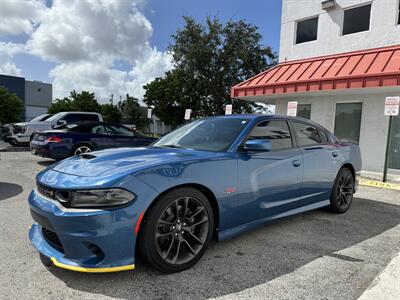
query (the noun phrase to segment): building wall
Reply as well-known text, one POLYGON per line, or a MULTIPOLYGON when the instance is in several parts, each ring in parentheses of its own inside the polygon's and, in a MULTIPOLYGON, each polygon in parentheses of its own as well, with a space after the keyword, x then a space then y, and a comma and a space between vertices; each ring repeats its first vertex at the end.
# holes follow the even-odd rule
POLYGON ((25 81, 25 120, 28 121, 41 114, 47 113, 48 109, 52 103, 52 85, 50 84, 37 81, 25 81))
POLYGON ((25 104, 30 106, 34 106, 49 107, 52 103, 52 85, 48 83, 45 83, 37 81, 25 81, 25 104))
POLYGON ((25 79, 21 77, 10 76, 4 75, 0 75, 0 86, 1 86, 5 87, 8 91, 15 94, 24 102, 25 100, 25 79))
POLYGON ((322 9, 321 4, 322 0, 283 0, 281 24, 281 34, 279 58, 281 62, 305 58, 353 51, 400 44, 400 25, 396 25, 398 20, 398 14, 399 0, 336 0, 336 8, 326 11, 322 9), (342 27, 343 23, 344 9, 368 3, 372 3, 370 25, 371 30, 342 36, 342 27), (318 32, 317 40, 295 45, 295 39, 296 21, 319 15, 318 32))
MULTIPOLYGON (((334 131, 335 115, 336 103, 362 102, 362 110, 360 134, 360 138, 359 143, 361 151, 363 163, 363 170, 367 173, 375 173, 379 176, 383 172, 388 128, 389 117, 384 115, 384 104, 386 96, 393 96, 393 93, 384 93, 376 94, 364 93, 366 94, 342 95, 311 96, 311 94, 305 97, 299 97, 295 99, 299 104, 311 104, 311 120, 312 120, 322 125, 332 132, 334 131)), ((276 113, 286 115, 287 111, 287 101, 294 101, 294 99, 283 99, 276 102, 276 113)))

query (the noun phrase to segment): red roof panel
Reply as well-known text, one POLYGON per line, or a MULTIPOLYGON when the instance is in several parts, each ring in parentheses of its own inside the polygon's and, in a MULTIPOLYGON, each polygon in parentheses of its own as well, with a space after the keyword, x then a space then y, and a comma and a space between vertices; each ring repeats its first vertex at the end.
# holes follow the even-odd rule
POLYGON ((400 45, 394 46, 340 54, 282 63, 239 84, 233 87, 231 93, 233 97, 237 97, 259 95, 266 95, 324 90, 389 86, 400 86, 400 45))

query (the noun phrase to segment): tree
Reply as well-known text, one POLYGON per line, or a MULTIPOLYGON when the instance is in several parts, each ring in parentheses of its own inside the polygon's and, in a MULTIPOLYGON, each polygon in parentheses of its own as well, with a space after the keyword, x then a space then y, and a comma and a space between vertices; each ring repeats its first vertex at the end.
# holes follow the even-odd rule
POLYGON ((71 95, 62 99, 57 99, 51 106, 48 111, 53 114, 64 111, 78 111, 97 112, 101 112, 101 108, 100 104, 96 100, 95 94, 87 91, 82 91, 81 93, 77 93, 74 89, 70 94, 71 95))
POLYGON ((4 124, 9 123, 13 123, 21 121, 24 111, 24 105, 21 99, 17 97, 14 93, 10 93, 5 87, 0 86, 0 123, 4 124))
POLYGON ((173 57, 175 69, 145 86, 144 102, 148 105, 154 105, 157 116, 168 124, 183 123, 183 111, 187 108, 191 108, 195 117, 199 117, 224 113, 225 104, 233 104, 234 111, 240 113, 251 112, 258 107, 255 103, 238 100, 231 101, 230 90, 232 86, 247 79, 276 64, 276 57, 270 47, 262 47, 260 43, 262 37, 257 31, 257 27, 247 23, 242 20, 236 22, 231 20, 223 25, 218 18, 208 18, 205 26, 196 22, 192 17, 184 17, 185 25, 183 29, 179 29, 173 37, 173 42, 169 47, 173 57), (181 114, 175 117, 170 116, 171 108, 173 112, 181 114))
POLYGON ((122 115, 118 107, 112 104, 102 104, 101 107, 101 113, 105 122, 118 123, 122 122, 121 121, 122 115))
POLYGON ((147 116, 145 107, 141 107, 139 103, 137 98, 131 97, 128 93, 124 100, 118 102, 118 107, 122 115, 122 123, 129 124, 134 124, 139 129, 145 128, 148 124, 147 116))

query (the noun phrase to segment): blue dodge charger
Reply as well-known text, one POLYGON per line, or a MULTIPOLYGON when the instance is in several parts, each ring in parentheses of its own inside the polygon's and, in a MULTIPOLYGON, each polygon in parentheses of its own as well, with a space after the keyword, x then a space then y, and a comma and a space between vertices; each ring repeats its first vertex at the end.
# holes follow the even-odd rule
POLYGON ((172 132, 146 148, 122 148, 85 153, 62 161, 49 167, 37 175, 37 186, 29 196, 30 211, 35 222, 30 228, 29 236, 32 243, 40 253, 43 261, 70 270, 85 272, 110 272, 134 269, 137 250, 141 252, 142 256, 150 265, 163 272, 177 272, 193 266, 203 255, 212 239, 221 241, 276 219, 327 206, 333 213, 344 213, 349 209, 356 186, 356 178, 361 168, 360 149, 355 143, 338 139, 326 129, 315 123, 304 119, 284 116, 234 115, 214 117, 194 121, 172 132))

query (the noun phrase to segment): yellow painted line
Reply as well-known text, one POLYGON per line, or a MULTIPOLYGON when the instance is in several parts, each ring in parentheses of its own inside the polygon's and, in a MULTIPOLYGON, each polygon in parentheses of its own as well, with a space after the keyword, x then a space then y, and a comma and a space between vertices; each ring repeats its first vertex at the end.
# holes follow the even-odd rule
POLYGON ((55 266, 65 269, 73 271, 91 273, 101 273, 116 272, 129 270, 133 270, 135 267, 135 265, 128 265, 115 267, 103 268, 87 268, 69 265, 58 262, 56 258, 51 256, 51 260, 55 266))
POLYGON ((372 187, 384 188, 389 189, 396 190, 400 190, 400 184, 383 182, 373 180, 365 179, 360 179, 359 182, 360 185, 372 187))

